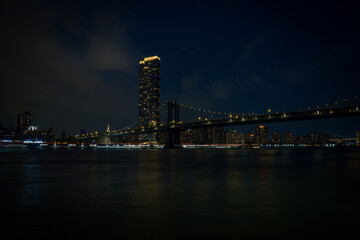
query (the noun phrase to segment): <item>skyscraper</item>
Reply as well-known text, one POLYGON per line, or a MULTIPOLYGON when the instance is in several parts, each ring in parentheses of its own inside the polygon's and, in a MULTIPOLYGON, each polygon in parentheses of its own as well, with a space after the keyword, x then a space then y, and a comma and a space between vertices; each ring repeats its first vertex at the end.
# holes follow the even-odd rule
POLYGON ((26 111, 23 113, 18 114, 17 119, 17 129, 18 133, 22 134, 28 130, 30 126, 31 122, 31 115, 29 111, 26 111))
POLYGON ((159 125, 160 117, 160 59, 157 55, 152 57, 148 57, 141 61, 140 62, 140 72, 139 95, 139 127, 142 128, 159 125))
POLYGON ((269 138, 268 137, 268 127, 261 125, 256 128, 255 129, 255 136, 256 142, 260 144, 267 143, 269 138))

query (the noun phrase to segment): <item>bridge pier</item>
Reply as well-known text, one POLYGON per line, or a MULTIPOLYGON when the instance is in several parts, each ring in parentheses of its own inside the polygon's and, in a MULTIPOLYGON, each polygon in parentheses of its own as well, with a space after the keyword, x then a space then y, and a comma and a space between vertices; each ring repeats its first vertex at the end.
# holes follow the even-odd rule
POLYGON ((164 148, 169 149, 177 149, 182 148, 180 141, 180 130, 179 128, 175 128, 167 131, 166 143, 164 147, 164 148))

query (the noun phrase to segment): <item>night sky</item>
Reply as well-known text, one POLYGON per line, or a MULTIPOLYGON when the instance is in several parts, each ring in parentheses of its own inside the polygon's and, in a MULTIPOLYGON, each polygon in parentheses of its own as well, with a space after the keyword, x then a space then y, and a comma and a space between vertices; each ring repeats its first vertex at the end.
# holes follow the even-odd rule
MULTIPOLYGON (((269 1, 198 1, 163 3, 155 1, 46 1, 13 1, 1 7, 1 69, 0 124, 16 127, 16 115, 27 110, 32 113, 32 123, 44 130, 51 126, 60 134, 61 130, 76 134, 82 128, 89 130, 105 130, 108 122, 113 130, 138 120, 138 106, 139 61, 145 57, 157 55, 161 58, 161 102, 172 99, 188 104, 222 112, 253 113, 264 113, 269 107, 274 112, 297 110, 359 96, 360 16, 358 8, 349 1, 326 2, 300 1, 273 2, 269 1)), ((269 124, 270 131, 293 130, 297 135, 313 131, 329 131, 353 137, 355 129, 360 129, 360 118, 317 120, 308 122, 269 124)), ((246 131, 255 126, 237 128, 246 131)))

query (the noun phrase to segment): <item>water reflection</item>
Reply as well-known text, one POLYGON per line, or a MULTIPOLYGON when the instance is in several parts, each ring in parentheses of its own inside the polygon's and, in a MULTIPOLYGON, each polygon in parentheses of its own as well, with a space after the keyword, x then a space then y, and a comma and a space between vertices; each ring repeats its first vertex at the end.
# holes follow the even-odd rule
POLYGON ((20 204, 26 207, 29 207, 39 205, 40 201, 39 203, 40 194, 42 189, 42 184, 36 183, 28 183, 30 184, 26 184, 20 189, 21 193, 20 204))
POLYGON ((25 160, 22 166, 21 179, 22 177, 22 183, 19 187, 20 195, 20 204, 27 207, 36 206, 40 205, 40 197, 43 186, 40 180, 42 175, 42 164, 39 163, 39 159, 34 156, 30 155, 25 160))
POLYGON ((12 161, 2 162, 1 175, 1 189, 4 194, 0 201, 3 212, 7 213, 8 219, 2 221, 7 223, 21 221, 22 225, 30 224, 27 233, 33 233, 33 229, 39 231, 43 228, 51 229, 52 234, 83 230, 87 237, 102 239, 106 236, 119 236, 126 233, 133 234, 134 238, 164 238, 171 239, 174 234, 185 237, 190 234, 208 237, 214 236, 221 237, 233 235, 244 238, 278 236, 280 232, 285 235, 298 230, 307 223, 305 232, 316 231, 332 224, 341 218, 340 228, 353 223, 350 219, 360 214, 359 202, 360 194, 357 190, 360 186, 360 151, 349 152, 318 150, 271 150, 267 151, 255 150, 203 150, 149 151, 90 151, 24 152, 19 155, 11 155, 12 161), (29 223, 38 222, 36 226, 29 223))

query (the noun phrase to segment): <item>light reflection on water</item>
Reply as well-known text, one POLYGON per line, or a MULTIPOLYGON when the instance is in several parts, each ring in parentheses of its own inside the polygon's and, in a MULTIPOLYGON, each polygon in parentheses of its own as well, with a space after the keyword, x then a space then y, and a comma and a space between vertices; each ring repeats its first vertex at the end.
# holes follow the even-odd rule
POLYGON ((348 234, 355 233, 353 218, 358 217, 360 210, 358 203, 360 199, 360 150, 315 150, 201 150, 97 151, 33 151, 1 153, 0 188, 3 196, 0 201, 2 213, 1 223, 22 235, 46 236, 51 235, 67 236, 80 231, 88 238, 103 239, 129 235, 136 239, 140 237, 151 239, 165 239, 184 238, 190 234, 205 237, 247 238, 268 237, 297 237, 312 234, 321 236, 341 234, 345 228, 348 234))

